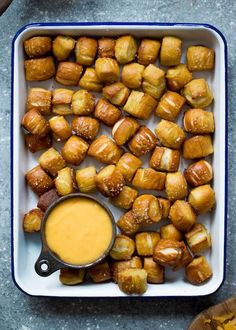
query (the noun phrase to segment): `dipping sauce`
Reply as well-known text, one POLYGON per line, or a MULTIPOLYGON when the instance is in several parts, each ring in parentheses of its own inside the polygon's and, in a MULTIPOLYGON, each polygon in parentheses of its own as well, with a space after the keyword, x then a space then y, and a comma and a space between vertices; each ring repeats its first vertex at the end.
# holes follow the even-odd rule
POLYGON ((47 218, 45 228, 45 235, 48 246, 53 253, 64 262, 75 265, 87 264, 96 260, 104 254, 112 240, 112 223, 109 215, 103 207, 97 202, 87 198, 81 197, 73 197, 63 201, 54 207, 47 218))

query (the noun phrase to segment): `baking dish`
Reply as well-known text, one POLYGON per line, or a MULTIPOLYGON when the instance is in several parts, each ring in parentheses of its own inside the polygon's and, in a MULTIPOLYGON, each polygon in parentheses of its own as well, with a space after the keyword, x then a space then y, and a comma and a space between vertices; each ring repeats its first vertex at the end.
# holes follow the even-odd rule
MULTIPOLYGON (((49 35, 66 34, 74 36, 86 35, 95 36, 115 36, 130 33, 136 38, 147 37, 153 37, 157 38, 167 35, 176 35, 184 40, 184 51, 189 44, 202 44, 214 48, 216 53, 216 66, 213 73, 208 72, 198 73, 194 77, 205 77, 211 86, 216 101, 210 109, 214 112, 216 129, 214 140, 215 151, 212 161, 215 177, 213 185, 216 193, 217 207, 212 213, 199 217, 199 221, 204 223, 211 233, 213 241, 213 248, 205 254, 213 269, 213 276, 208 282, 201 286, 194 286, 184 280, 183 271, 174 272, 166 270, 166 284, 158 285, 150 285, 144 296, 198 296, 205 295, 215 292, 223 282, 225 270, 225 262, 227 198, 227 69, 227 48, 225 38, 215 27, 208 25, 184 23, 55 23, 34 23, 26 26, 19 30, 13 40, 12 59, 12 77, 11 152, 11 188, 12 228, 12 273, 14 282, 21 290, 30 295, 68 297, 108 297, 125 296, 114 283, 93 284, 89 283, 74 287, 62 286, 59 281, 57 272, 48 278, 39 277, 34 270, 34 265, 41 248, 39 235, 25 235, 22 229, 22 218, 25 212, 36 206, 36 196, 25 186, 24 175, 27 170, 35 165, 39 154, 33 155, 28 152, 24 146, 23 136, 20 125, 21 118, 25 110, 26 93, 28 87, 38 86, 50 89, 59 85, 52 80, 28 83, 25 81, 23 64, 24 56, 22 44, 24 40, 35 35, 49 35)), ((120 211, 109 205, 116 219, 121 215, 120 211)), ((153 129, 158 120, 154 119, 147 126, 153 129)), ((86 159, 81 166, 91 165, 91 160, 86 159)), ((103 202, 108 203, 106 199, 100 196, 99 197, 103 202)), ((185 165, 182 160, 181 170, 185 165)), ((102 133, 109 132, 105 128, 102 133)))

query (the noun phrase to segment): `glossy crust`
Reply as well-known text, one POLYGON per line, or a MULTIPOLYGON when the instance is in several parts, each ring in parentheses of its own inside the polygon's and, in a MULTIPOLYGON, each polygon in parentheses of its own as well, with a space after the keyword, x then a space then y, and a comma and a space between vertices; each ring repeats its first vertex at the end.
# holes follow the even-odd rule
POLYGON ((126 183, 130 183, 131 182, 134 175, 138 168, 139 168, 142 166, 142 162, 141 160, 130 153, 126 153, 122 155, 117 164, 117 167, 121 172, 123 176, 126 183))
POLYGON ((161 48, 160 53, 160 61, 161 65, 166 66, 172 66, 180 64, 181 57, 182 53, 182 43, 181 39, 171 36, 164 36, 162 40, 161 48))
POLYGON ((87 151, 89 147, 89 144, 81 138, 77 136, 74 135, 69 138, 64 145, 61 150, 62 155, 66 162, 74 165, 78 165, 83 161, 86 156, 87 151))
POLYGON ((72 50, 74 49, 75 45, 75 40, 71 37, 63 35, 58 35, 53 41, 53 53, 54 55, 58 61, 65 61, 69 56, 72 50))
POLYGON ((206 183, 210 182, 213 178, 213 172, 212 167, 209 162, 205 160, 201 160, 194 163, 190 164, 186 170, 184 172, 184 176, 187 181, 191 186, 195 187, 206 184, 206 183))
POLYGON ((194 79, 187 84, 186 84, 182 90, 182 94, 186 99, 188 104, 194 108, 204 108, 210 105, 213 101, 213 95, 210 89, 206 80, 202 78, 203 79, 194 79))
POLYGON ((144 92, 148 94, 157 99, 160 99, 164 91, 166 86, 165 73, 164 71, 153 64, 149 64, 145 69, 143 73, 143 77, 142 88, 144 92))
POLYGON ((85 269, 81 269, 63 268, 65 269, 60 269, 60 273, 59 278, 60 282, 64 285, 70 285, 68 286, 76 285, 80 284, 84 282, 85 274, 86 274, 85 269))
POLYGON ((131 260, 121 261, 112 261, 110 264, 110 268, 112 276, 112 280, 113 279, 116 284, 118 280, 118 274, 122 271, 128 269, 141 269, 142 267, 142 262, 140 258, 141 257, 135 256, 130 259, 131 260))
POLYGON ((76 179, 77 185, 81 193, 90 193, 95 191, 96 189, 95 176, 96 178, 96 168, 92 166, 90 166, 77 170, 76 173, 76 179))
POLYGON ((66 167, 59 171, 58 170, 58 174, 55 180, 54 181, 56 189, 58 194, 62 196, 69 194, 75 191, 76 189, 76 184, 74 171, 72 168, 66 167))
POLYGON ((63 85, 70 86, 77 86, 80 78, 82 74, 83 67, 80 65, 76 63, 70 62, 60 62, 57 69, 55 80, 59 83, 63 85))
POLYGON ((115 260, 130 260, 135 250, 135 242, 129 237, 125 235, 117 235, 113 246, 110 252, 110 257, 115 260))
POLYGON ((207 111, 200 109, 191 109, 187 111, 186 111, 184 115, 183 122, 184 127, 185 131, 186 131, 193 134, 204 134, 213 133, 215 128, 214 121, 214 116, 212 112, 207 111))
POLYGON ((178 91, 181 89, 188 83, 193 79, 192 73, 190 72, 185 64, 179 64, 178 66, 172 67, 168 69, 166 74, 167 84, 168 88, 173 91, 178 91))
POLYGON ((174 201, 180 199, 180 200, 185 198, 188 194, 188 188, 187 183, 185 179, 183 174, 180 172, 176 172, 172 173, 167 173, 166 177, 165 186, 167 198, 171 201, 174 201))
POLYGON ((79 82, 79 86, 84 89, 91 91, 97 92, 101 92, 103 87, 103 83, 100 81, 94 68, 90 67, 87 67, 82 77, 79 82))
POLYGON ((155 114, 161 118, 172 121, 175 121, 181 111, 183 106, 185 102, 185 98, 179 94, 175 92, 171 91, 167 91, 161 98, 155 111, 155 114))
POLYGON ((107 261, 105 261, 103 262, 98 264, 90 268, 89 268, 88 272, 90 276, 91 277, 93 282, 98 283, 99 283, 110 280, 111 278, 111 273, 109 265, 107 261))
POLYGON ((45 115, 49 115, 51 112, 51 104, 52 92, 48 90, 41 88, 30 88, 28 92, 27 101, 27 111, 34 109, 38 110, 41 114, 45 115))
POLYGON ((190 230, 196 222, 196 216, 191 206, 188 202, 181 200, 176 200, 170 209, 169 217, 173 225, 179 230, 185 232, 189 232, 190 230))
POLYGON ((109 100, 112 104, 119 106, 123 106, 125 103, 130 93, 129 89, 122 83, 120 82, 116 82, 116 83, 109 85, 103 88, 103 96, 109 100))
POLYGON ((201 214, 206 213, 212 210, 212 209, 215 205, 215 194, 214 190, 209 186, 211 185, 203 185, 192 189, 189 195, 188 200, 191 205, 198 214, 201 214))
POLYGON ((146 66, 150 64, 155 62, 158 56, 161 44, 160 41, 152 39, 150 39, 144 38, 146 39, 142 39, 140 45, 138 49, 138 63, 139 63, 146 66))
POLYGON ((139 157, 144 155, 154 149, 157 141, 156 137, 152 131, 148 128, 146 126, 142 126, 129 142, 128 146, 130 150, 135 156, 139 157))
POLYGON ((164 267, 154 262, 152 257, 145 257, 144 260, 144 264, 143 268, 147 273, 147 282, 150 283, 155 284, 159 284, 164 283, 164 267))
POLYGON ((53 136, 56 141, 64 141, 68 139, 72 134, 72 131, 70 126, 67 120, 62 116, 55 116, 49 119, 49 124, 51 129, 53 133, 53 136))
POLYGON ((174 172, 178 171, 180 160, 180 152, 177 150, 169 149, 171 148, 161 147, 157 146, 154 151, 151 157, 149 162, 150 166, 156 170, 161 171, 174 172))
POLYGON ((38 135, 33 134, 29 133, 30 134, 25 134, 24 137, 26 147, 28 148, 30 152, 34 153, 38 151, 46 149, 51 147, 52 144, 52 140, 50 136, 48 135, 41 137, 38 135))
POLYGON ((110 198, 110 202, 116 206, 124 209, 127 210, 131 209, 135 199, 136 199, 138 195, 138 191, 135 189, 128 186, 123 186, 123 188, 121 192, 115 197, 110 198))
POLYGON ((140 225, 139 224, 136 220, 132 211, 128 211, 121 216, 117 223, 116 223, 118 228, 120 229, 123 234, 128 235, 132 235, 136 233, 139 229, 140 225))
POLYGON ((201 252, 211 247, 211 237, 207 230, 205 226, 199 223, 197 223, 190 229, 192 230, 185 234, 185 236, 186 240, 192 252, 196 254, 201 252))
POLYGON ((57 150, 52 147, 46 151, 42 154, 38 160, 39 163, 42 168, 46 171, 53 176, 56 176, 59 170, 61 170, 66 165, 65 161, 61 155, 57 150))
POLYGON ((160 234, 156 232, 140 232, 142 233, 137 233, 135 236, 135 242, 137 254, 140 256, 152 256, 153 254, 154 248, 159 240, 160 240, 160 234))
POLYGON ((54 89, 52 93, 52 112, 56 114, 61 115, 63 116, 72 114, 71 104, 72 102, 72 97, 74 93, 74 91, 69 89, 59 88, 58 89, 54 89))
POLYGON ((185 269, 185 272, 187 280, 192 284, 197 285, 202 283, 209 279, 212 275, 212 271, 210 266, 204 256, 199 256, 201 257, 195 257, 191 263, 189 263, 185 269))
POLYGON ((183 252, 185 248, 185 244, 181 241, 181 242, 173 240, 161 239, 160 239, 154 248, 153 256, 153 260, 159 264, 163 266, 168 266, 172 268, 178 267, 182 262, 183 254, 183 252))
POLYGON ((138 169, 136 172, 131 184, 137 188, 145 190, 164 190, 165 186, 166 173, 154 171, 156 170, 149 168, 146 168, 142 169, 138 169))
POLYGON ((133 204, 133 209, 132 207, 133 214, 138 224, 150 224, 155 223, 161 220, 162 216, 162 212, 161 207, 158 200, 155 196, 146 194, 137 197, 133 204))
POLYGON ((160 206, 162 215, 162 219, 164 219, 168 218, 170 207, 170 201, 168 199, 160 197, 157 198, 160 206))
POLYGON ((50 205, 55 201, 58 199, 59 199, 59 195, 57 193, 56 189, 53 188, 46 192, 42 195, 40 196, 38 200, 37 207, 41 209, 41 210, 45 212, 50 205))
POLYGON ((33 134, 36 134, 41 137, 45 137, 49 132, 50 131, 50 127, 46 119, 42 116, 38 110, 33 109, 27 112, 26 112, 22 119, 21 123, 24 128, 28 131, 33 134))
POLYGON ((119 272, 118 277, 118 285, 121 291, 122 291, 127 294, 143 294, 146 292, 147 288, 147 272, 143 269, 129 269, 119 272))
POLYGON ((44 215, 44 212, 41 210, 37 208, 30 210, 29 212, 24 215, 23 222, 23 228, 24 232, 32 233, 33 232, 39 232, 41 227, 41 223, 44 215))
POLYGON ((176 228, 173 224, 167 224, 169 225, 164 225, 160 227, 160 235, 161 239, 172 240, 177 241, 181 241, 183 238, 181 231, 176 228))
POLYGON ((53 181, 49 175, 38 165, 26 173, 25 177, 28 185, 29 185, 33 192, 40 196, 52 188, 53 188, 54 184, 53 181))
POLYGON ((111 83, 115 82, 119 80, 120 73, 120 69, 118 64, 116 60, 111 58, 98 58, 95 63, 95 70, 99 80, 105 83, 111 83))
POLYGON ((51 78, 55 75, 55 64, 52 57, 50 55, 49 57, 43 58, 26 60, 24 61, 25 73, 25 79, 28 81, 40 81, 47 80, 51 78))
POLYGON ((181 258, 180 262, 176 264, 173 268, 173 271, 176 271, 184 267, 190 263, 193 259, 192 253, 191 252, 188 248, 184 242, 179 242, 183 244, 182 258, 181 258))
POLYGON ((76 45, 75 50, 76 63, 78 63, 82 65, 90 66, 94 61, 97 51, 97 40, 92 38, 86 37, 80 37, 77 41, 76 45))
POLYGON ((142 80, 145 67, 143 65, 136 63, 131 63, 123 66, 122 75, 122 81, 128 88, 137 89, 141 87, 142 80))
POLYGON ((72 124, 71 125, 73 133, 74 133, 78 136, 87 140, 90 141, 95 139, 98 133, 100 128, 100 124, 98 120, 97 119, 85 116, 77 116, 72 120, 72 124))
POLYGON ((139 128, 140 126, 138 122, 134 119, 130 117, 123 117, 115 124, 112 130, 112 136, 115 141, 118 145, 122 145, 126 143, 136 132, 139 128))
POLYGON ((101 169, 95 177, 95 183, 98 190, 101 193, 106 197, 114 197, 120 194, 124 186, 124 179, 122 174, 119 169, 117 169, 115 165, 109 165, 101 169))
POLYGON ((213 49, 202 46, 189 46, 187 50, 187 64, 190 71, 197 71, 212 70, 214 67, 214 59, 215 55, 213 49))
POLYGON ((115 56, 118 62, 122 64, 124 64, 133 61, 137 51, 137 44, 135 40, 131 35, 126 35, 128 36, 123 36, 119 37, 116 41, 115 50, 115 56))
POLYGON ((46 55, 51 49, 52 45, 52 41, 50 37, 42 36, 36 36, 24 41, 24 49, 26 53, 29 58, 40 57, 46 55))
POLYGON ((137 118, 145 120, 149 118, 152 112, 155 108, 157 104, 157 102, 154 98, 149 95, 142 92, 136 91, 131 91, 130 95, 123 109, 125 111, 131 115, 137 118))
POLYGON ((102 135, 95 139, 90 146, 88 151, 88 155, 93 157, 97 160, 105 164, 117 164, 123 152, 123 150, 116 145, 113 141, 106 136, 102 135))
POLYGON ((94 116, 106 125, 109 126, 113 126, 119 119, 121 115, 121 110, 116 107, 109 102, 105 99, 104 98, 100 98, 97 103, 95 109, 94 116))
POLYGON ((193 159, 205 157, 212 154, 214 151, 212 143, 212 140, 210 135, 196 135, 185 140, 183 146, 183 157, 186 159, 193 159))
POLYGON ((95 96, 86 90, 81 89, 79 90, 73 94, 72 101, 72 110, 73 114, 78 115, 87 115, 91 114, 94 110, 95 106, 95 96))
POLYGON ((99 39, 98 40, 98 57, 102 58, 106 57, 110 58, 114 58, 115 56, 115 46, 116 42, 115 39, 111 38, 103 37, 99 39))
POLYGON ((181 127, 174 123, 173 122, 162 119, 154 130, 161 144, 167 147, 175 149, 180 149, 181 146, 185 138, 185 134, 181 127))

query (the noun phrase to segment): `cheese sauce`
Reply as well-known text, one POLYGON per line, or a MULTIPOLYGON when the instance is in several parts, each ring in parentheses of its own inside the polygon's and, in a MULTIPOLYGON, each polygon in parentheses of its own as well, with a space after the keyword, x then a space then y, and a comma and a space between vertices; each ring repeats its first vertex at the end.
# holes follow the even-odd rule
POLYGON ((70 264, 77 265, 90 263, 102 256, 109 246, 112 239, 112 224, 109 215, 103 207, 93 200, 81 197, 76 197, 74 198, 70 198, 57 205, 50 213, 46 222, 45 233, 47 244, 51 251, 59 257, 63 261, 70 264))

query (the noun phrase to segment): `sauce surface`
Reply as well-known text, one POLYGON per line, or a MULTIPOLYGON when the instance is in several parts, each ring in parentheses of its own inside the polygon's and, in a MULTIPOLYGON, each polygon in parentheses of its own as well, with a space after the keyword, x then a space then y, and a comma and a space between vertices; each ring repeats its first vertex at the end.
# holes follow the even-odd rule
POLYGON ((87 264, 94 261, 104 254, 110 243, 112 238, 112 224, 109 215, 104 208, 95 201, 81 197, 75 197, 64 201, 57 205, 50 213, 46 222, 45 231, 46 240, 49 248, 55 254, 63 261, 75 265, 87 264))

